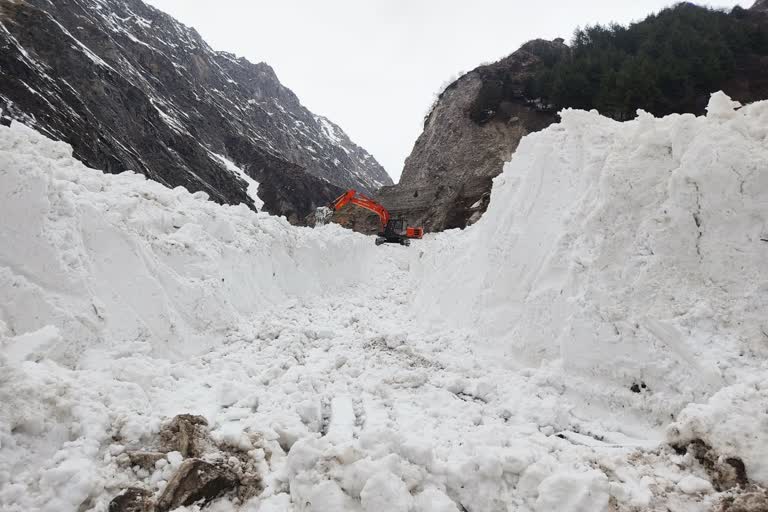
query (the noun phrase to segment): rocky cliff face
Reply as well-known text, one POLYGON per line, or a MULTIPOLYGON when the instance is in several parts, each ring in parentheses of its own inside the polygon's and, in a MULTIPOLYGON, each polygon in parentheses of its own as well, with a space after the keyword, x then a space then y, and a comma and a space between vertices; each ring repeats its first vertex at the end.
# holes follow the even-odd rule
MULTIPOLYGON (((527 82, 545 66, 550 66, 571 54, 569 48, 559 39, 554 41, 535 40, 527 43, 509 57, 490 65, 479 67, 458 79, 443 92, 425 122, 424 129, 405 164, 400 184, 381 188, 375 197, 395 215, 403 216, 413 225, 423 225, 427 231, 440 231, 453 228, 463 228, 480 218, 488 205, 493 178, 498 175, 524 136, 547 127, 557 119, 554 109, 540 100, 526 96, 527 82)), ((736 56, 734 72, 719 86, 731 96, 743 102, 749 102, 768 97, 768 54, 754 53, 736 56)), ((362 232, 373 233, 379 228, 377 218, 359 210, 349 209, 335 216, 335 221, 362 232)), ((768 22, 768 0, 758 0, 749 11, 737 8, 733 14, 746 26, 768 22)), ((715 90, 700 90, 701 115, 710 95, 715 90)), ((688 111, 680 106, 676 112, 688 111)))
POLYGON ((76 156, 87 164, 113 173, 131 169, 169 186, 183 186, 192 191, 206 191, 217 202, 255 206, 263 200, 265 210, 299 222, 318 205, 327 203, 344 188, 352 187, 370 192, 393 182, 374 158, 352 142, 336 124, 303 108, 297 97, 279 82, 273 70, 265 63, 255 64, 226 53, 213 51, 195 31, 139 0, 0 0, 0 105, 5 117, 19 120, 73 146, 76 156), (259 182, 258 197, 248 191, 249 177, 259 182))
POLYGON ((753 6, 751 8, 752 11, 759 12, 763 12, 768 13, 768 0, 757 0, 753 6))
MULTIPOLYGON (((537 40, 528 43, 506 58, 493 64, 479 67, 459 78, 442 93, 425 121, 424 129, 405 165, 400 183, 394 186, 383 187, 375 197, 396 216, 404 216, 411 225, 422 225, 428 231, 440 231, 453 228, 463 228, 478 219, 487 208, 493 178, 501 172, 503 166, 524 136, 544 128, 556 120, 556 114, 524 98, 523 91, 525 81, 546 59, 558 58, 569 50, 562 40, 551 41, 537 40), (507 99, 497 101, 503 93, 507 99)), ((378 228, 377 217, 349 209, 335 216, 335 221, 363 232, 374 232, 378 228)))

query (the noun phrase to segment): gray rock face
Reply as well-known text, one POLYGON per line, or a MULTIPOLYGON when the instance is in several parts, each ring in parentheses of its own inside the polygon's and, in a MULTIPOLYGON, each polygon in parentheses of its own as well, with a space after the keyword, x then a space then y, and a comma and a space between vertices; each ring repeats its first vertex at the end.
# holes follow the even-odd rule
POLYGON ((90 166, 110 172, 136 171, 169 186, 183 186, 192 191, 204 191, 220 203, 253 205, 244 180, 229 169, 218 155, 230 160, 261 184, 259 194, 268 212, 287 216, 297 223, 316 206, 327 202, 349 186, 370 192, 393 182, 374 158, 350 141, 339 127, 303 107, 296 96, 280 83, 271 67, 212 50, 194 30, 138 0, 4 0, 0 2, 0 106, 6 118, 14 118, 74 147, 75 156, 90 166))
POLYGON ((146 490, 138 488, 129 488, 122 492, 112 500, 108 506, 108 512, 154 512, 155 508, 152 493, 146 490))
POLYGON ((164 426, 160 433, 163 447, 166 451, 177 451, 184 457, 198 457, 202 455, 207 447, 209 429, 207 420, 204 417, 196 415, 182 414, 173 418, 170 423, 164 426))
POLYGON ((768 13, 768 0, 757 0, 754 4, 750 9, 754 11, 763 12, 768 13))
MULTIPOLYGON (((440 231, 453 228, 463 228, 478 219, 487 207, 493 178, 501 173, 504 162, 509 159, 525 135, 545 128, 556 120, 555 114, 527 101, 522 94, 525 80, 548 55, 569 52, 561 39, 553 42, 538 40, 530 42, 508 57, 496 63, 478 68, 464 75, 445 89, 425 121, 424 129, 408 158, 399 184, 381 189, 375 196, 393 215, 405 217, 411 225, 421 225, 428 231, 440 231), (495 102, 491 100, 514 88, 512 101, 495 102)), ((335 221, 363 232, 372 232, 378 229, 377 218, 362 212, 349 210, 335 216, 335 221)))
POLYGON ((181 466, 168 483, 159 498, 157 504, 157 511, 163 512, 175 509, 182 506, 190 506, 197 502, 207 503, 229 492, 236 490, 238 485, 237 476, 223 464, 210 463, 199 459, 187 459, 181 466))

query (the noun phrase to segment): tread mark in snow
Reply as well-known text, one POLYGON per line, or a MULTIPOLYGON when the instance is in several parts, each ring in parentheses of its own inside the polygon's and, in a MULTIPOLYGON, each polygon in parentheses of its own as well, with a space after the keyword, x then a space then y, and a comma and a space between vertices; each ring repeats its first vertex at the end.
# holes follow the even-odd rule
POLYGON ((466 402, 472 402, 484 404, 488 403, 486 399, 476 396, 463 392, 455 393, 454 392, 454 396, 466 402))
POLYGON ((327 397, 323 397, 321 401, 321 424, 320 433, 323 438, 327 435, 330 426, 332 413, 331 406, 331 399, 327 397))
POLYGON ((353 401, 350 396, 335 396, 330 401, 329 416, 326 431, 326 436, 333 442, 341 442, 348 441, 354 438, 355 426, 357 420, 353 401))
POLYGON ((694 221, 698 230, 698 234, 696 242, 696 250, 700 260, 702 256, 701 251, 701 240, 703 235, 701 215, 702 208, 701 205, 701 194, 699 185, 696 182, 692 182, 696 192, 696 206, 697 210, 693 214, 694 221))
POLYGON ((354 436, 356 439, 359 435, 359 432, 364 428, 366 420, 365 408, 361 397, 357 397, 353 399, 353 407, 355 418, 355 424, 354 422, 355 429, 354 436))

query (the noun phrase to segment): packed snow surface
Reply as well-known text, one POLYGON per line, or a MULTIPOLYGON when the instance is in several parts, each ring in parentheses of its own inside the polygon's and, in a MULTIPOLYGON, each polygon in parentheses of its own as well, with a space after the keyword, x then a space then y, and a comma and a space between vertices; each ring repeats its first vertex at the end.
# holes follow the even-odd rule
POLYGON ((561 123, 525 139, 495 184, 489 212, 472 228, 430 237, 410 247, 375 247, 371 239, 331 225, 312 230, 242 207, 219 206, 183 189, 170 190, 132 173, 105 175, 77 163, 68 148, 17 124, 0 130, 0 509, 4 511, 106 511, 110 499, 129 486, 160 492, 183 458, 172 451, 151 472, 121 463, 125 453, 147 446, 167 420, 184 412, 206 417, 214 441, 241 451, 260 465, 265 490, 243 503, 228 495, 208 507, 214 511, 385 511, 424 512, 710 510, 724 495, 705 464, 672 448, 700 439, 722 458, 740 458, 752 483, 768 486, 768 242, 768 101, 741 108, 718 93, 705 116, 639 117, 623 124, 583 111, 565 111, 561 123))

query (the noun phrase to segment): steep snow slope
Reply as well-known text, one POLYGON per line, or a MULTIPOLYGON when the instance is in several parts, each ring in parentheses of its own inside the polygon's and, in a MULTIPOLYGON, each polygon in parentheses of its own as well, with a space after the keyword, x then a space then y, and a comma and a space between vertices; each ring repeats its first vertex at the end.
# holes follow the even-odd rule
MULTIPOLYGON (((11 334, 37 330, 53 320, 63 339, 82 347, 138 341, 149 345, 153 352, 165 356, 194 354, 213 345, 213 335, 226 332, 241 320, 273 304, 365 279, 365 257, 374 254, 365 237, 354 235, 342 229, 293 229, 284 219, 250 211, 246 206, 223 207, 207 202, 205 193, 189 194, 184 188, 170 189, 131 172, 113 176, 88 169, 72 158, 69 145, 49 141, 22 125, 16 124, 3 130, 0 178, 0 216, 3 220, 0 260, 2 264, 3 320, 11 334)), ((66 345, 58 350, 71 365, 77 365, 78 347, 66 345)))
POLYGON ((764 329, 768 276, 765 255, 768 102, 734 111, 726 98, 717 96, 706 119, 683 116, 619 124, 585 112, 566 112, 563 122, 525 140, 497 184, 488 214, 467 232, 441 234, 410 248, 373 246, 371 239, 329 226, 309 231, 242 207, 221 207, 179 189, 170 190, 131 174, 111 176, 88 170, 70 157, 70 149, 19 125, 0 129, 0 483, 1 510, 102 511, 120 490, 135 485, 161 494, 182 457, 172 452, 147 470, 126 462, 131 451, 156 448, 161 425, 180 412, 205 416, 214 448, 203 456, 235 466, 248 459, 263 477, 263 493, 244 502, 229 494, 209 507, 209 511, 381 511, 424 512, 710 510, 732 493, 713 467, 669 447, 700 439, 713 448, 715 469, 739 457, 752 483, 768 485, 768 386, 764 329))
MULTIPOLYGON (((570 377, 595 382, 579 389, 589 402, 625 401, 626 390, 639 383, 652 389, 641 405, 662 424, 688 402, 704 399, 726 386, 750 381, 766 401, 765 361, 768 354, 768 192, 768 103, 761 102, 733 111, 737 105, 720 92, 712 96, 707 116, 677 115, 658 120, 644 113, 633 122, 621 123, 584 111, 564 111, 561 124, 526 138, 495 184, 487 216, 465 233, 447 233, 417 255, 414 273, 419 277, 415 311, 430 322, 448 323, 483 336, 475 348, 513 367, 555 363, 570 377)), ((765 482, 768 466, 755 460, 750 470, 765 482)), ((744 445, 740 455, 752 457, 744 445)))
POLYGON ((421 260, 418 313, 473 328, 495 340, 504 338, 503 350, 530 364, 562 357, 566 368, 579 372, 596 372, 624 382, 643 379, 653 384, 705 391, 721 386, 729 367, 764 354, 765 311, 768 307, 766 260, 768 225, 768 150, 765 145, 768 128, 768 109, 763 102, 735 112, 726 96, 714 95, 707 117, 673 116, 659 120, 644 114, 638 120, 621 124, 593 113, 566 110, 561 124, 527 138, 496 184, 488 217, 464 236, 453 234, 440 240, 449 250, 431 247, 421 260), (718 350, 719 368, 695 355, 718 350), (604 359, 622 361, 621 370, 604 365, 604 359))

